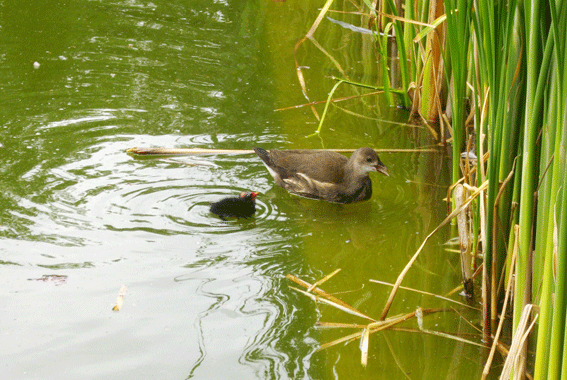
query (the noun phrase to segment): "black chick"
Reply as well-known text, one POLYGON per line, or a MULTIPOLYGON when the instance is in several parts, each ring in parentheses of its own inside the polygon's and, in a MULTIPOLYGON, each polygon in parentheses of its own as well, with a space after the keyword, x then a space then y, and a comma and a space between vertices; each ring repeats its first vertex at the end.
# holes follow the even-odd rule
POLYGON ((226 198, 211 204, 210 208, 210 212, 219 216, 222 220, 226 220, 226 217, 247 218, 251 216, 255 213, 255 199, 258 193, 252 192, 242 192, 238 198, 234 197, 226 198))

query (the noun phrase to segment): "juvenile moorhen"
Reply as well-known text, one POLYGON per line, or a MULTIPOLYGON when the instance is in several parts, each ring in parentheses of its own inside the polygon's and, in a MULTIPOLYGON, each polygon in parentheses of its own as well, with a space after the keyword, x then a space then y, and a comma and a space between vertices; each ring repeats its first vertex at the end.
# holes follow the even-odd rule
POLYGON ((219 216, 222 220, 226 220, 227 217, 246 218, 251 217, 255 212, 255 199, 258 193, 252 192, 242 192, 239 197, 230 197, 211 204, 209 211, 219 216))
POLYGON ((291 193, 305 197, 322 200, 329 202, 346 204, 368 200, 372 194, 372 184, 368 172, 377 171, 388 176, 387 169, 373 149, 364 147, 356 150, 349 159, 338 153, 331 151, 303 150, 273 150, 267 151, 260 148, 254 148, 255 153, 261 158, 264 164, 278 185, 291 193))

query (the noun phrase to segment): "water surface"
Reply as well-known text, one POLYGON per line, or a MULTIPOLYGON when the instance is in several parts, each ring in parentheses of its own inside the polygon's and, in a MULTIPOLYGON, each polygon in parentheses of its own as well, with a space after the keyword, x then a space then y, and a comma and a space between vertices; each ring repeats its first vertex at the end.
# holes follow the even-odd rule
MULTIPOLYGON (((46 2, 5 0, 0 3, 0 152, 0 260, 2 275, 0 294, 0 369, 7 379, 130 379, 151 378, 248 379, 479 378, 483 349, 416 332, 395 331, 372 335, 368 369, 361 368, 357 341, 318 352, 319 345, 352 332, 315 329, 316 321, 364 323, 355 317, 314 302, 290 289, 289 273, 313 282, 338 268, 343 270, 323 287, 377 319, 390 289, 369 282, 369 278, 393 282, 428 233, 443 219, 448 173, 444 153, 381 153, 381 158, 393 175, 372 174, 375 192, 371 201, 354 205, 336 205, 294 197, 277 187, 256 156, 250 155, 142 159, 124 153, 132 146, 194 147, 227 149, 274 148, 413 148, 436 143, 425 129, 397 125, 379 120, 406 121, 407 111, 385 106, 379 96, 360 98, 331 108, 319 139, 305 137, 318 127, 310 107, 276 110, 306 103, 297 79, 293 46, 309 29, 319 10, 316 2, 226 1, 99 1, 75 0, 46 2), (244 190, 258 191, 258 213, 249 220, 224 222, 208 212, 209 203, 244 190), (128 286, 121 312, 111 311, 122 284, 128 286)), ((353 79, 375 83, 378 77, 371 37, 353 34, 325 21, 316 36, 353 79)), ((433 238, 403 284, 443 295, 459 284, 458 257, 445 249, 448 230, 433 238)), ((304 67, 309 100, 325 100, 339 70, 309 41, 297 50, 298 63, 304 67)), ((478 313, 457 306, 458 313, 442 313, 426 318, 426 328, 475 334, 464 318, 478 324, 478 313)), ((431 307, 450 307, 446 302, 401 291, 390 315, 431 307)), ((368 91, 342 86, 336 96, 350 96, 368 91)), ((349 1, 335 8, 353 10, 349 1)), ((415 320, 403 326, 416 329, 415 320)))

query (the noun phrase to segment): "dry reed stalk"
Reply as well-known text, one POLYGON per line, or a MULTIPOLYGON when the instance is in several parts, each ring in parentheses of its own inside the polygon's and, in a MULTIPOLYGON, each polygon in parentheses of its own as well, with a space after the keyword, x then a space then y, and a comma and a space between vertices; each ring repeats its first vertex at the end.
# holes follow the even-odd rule
POLYGON ((514 271, 516 258, 518 253, 519 225, 518 227, 517 223, 514 227, 514 244, 510 267, 511 271, 509 275, 503 306, 503 308, 501 312, 502 318, 501 318, 496 331, 490 353, 485 364, 481 379, 484 380, 488 376, 492 363, 494 357, 495 351, 498 345, 501 332, 505 318, 503 317, 506 313, 509 302, 509 299, 512 288, 512 282, 514 271))
POLYGON ((252 154, 255 152, 252 150, 241 150, 219 149, 211 149, 189 148, 176 148, 154 147, 132 147, 125 152, 140 155, 164 155, 171 156, 194 155, 221 154, 252 154))
MULTIPOLYGON (((423 79, 425 72, 422 64, 419 69, 419 74, 416 75, 417 78, 416 81, 409 85, 414 88, 413 94, 412 101, 409 118, 410 120, 416 118, 416 114, 421 119, 423 124, 427 125, 428 124, 426 119, 424 119, 419 110, 420 110, 422 98, 422 93, 418 89, 422 88, 423 79)), ((418 41, 419 45, 418 51, 423 55, 425 53, 425 49, 420 41, 418 41)), ((435 140, 437 140, 438 135, 435 130, 435 140)), ((426 57, 421 59, 425 62, 428 58, 426 57)))
MULTIPOLYGON (((447 205, 447 212, 450 213, 451 211, 451 195, 454 189, 457 185, 461 184, 470 191, 475 191, 476 187, 472 185, 465 182, 465 175, 458 180, 458 181, 454 183, 448 188, 447 192, 447 196, 444 200, 446 201, 447 205)), ((487 161, 490 156, 489 151, 482 156, 482 163, 481 168, 483 168, 487 161)), ((472 176, 477 170, 476 166, 470 170, 469 174, 472 176)), ((485 177, 482 183, 486 182, 485 177)))
POLYGON ((501 380, 510 379, 510 375, 514 370, 514 379, 524 379, 526 367, 527 337, 533 328, 538 317, 537 313, 528 327, 528 325, 532 311, 537 312, 537 306, 531 304, 527 304, 522 311, 518 325, 512 341, 510 349, 502 370, 500 377, 501 380))
MULTIPOLYGON (((425 295, 431 296, 439 299, 457 304, 464 307, 470 308, 474 310, 479 310, 477 308, 449 298, 432 293, 416 289, 406 287, 402 286, 399 286, 400 289, 407 290, 425 295)), ((383 285, 385 285, 393 287, 395 285, 393 284, 382 281, 370 279, 369 281, 375 283, 383 285)))
MULTIPOLYGON (((381 13, 381 12, 378 8, 378 0, 372 0, 371 9, 374 12, 371 12, 368 22, 368 26, 371 30, 373 26, 376 21, 376 14, 381 13)), ((380 5, 382 5, 382 2, 380 2, 380 5)))
POLYGON ((408 24, 416 25, 426 27, 432 29, 433 29, 437 26, 433 23, 427 23, 415 20, 410 19, 403 17, 390 14, 382 12, 378 10, 376 10, 377 14, 386 18, 389 18, 394 20, 401 21, 408 24))
POLYGON ((360 347, 361 353, 361 364, 364 368, 365 367, 367 366, 368 356, 369 338, 370 334, 370 328, 368 327, 364 329, 362 334, 360 347))
POLYGON ((127 286, 125 285, 123 285, 120 290, 117 299, 116 303, 112 310, 115 311, 120 311, 123 304, 125 294, 127 290, 127 286))
POLYGON ((435 331, 430 330, 423 328, 423 311, 419 306, 418 309, 414 312, 416 317, 418 321, 418 326, 420 331, 431 335, 443 337, 448 339, 457 341, 463 343, 465 343, 480 347, 487 348, 485 345, 472 341, 453 335, 446 333, 435 331))
POLYGON ((457 314, 462 320, 474 330, 476 330, 480 335, 482 332, 482 330, 475 325, 470 321, 463 315, 457 310, 453 308, 450 309, 457 314))
MULTIPOLYGON (((406 321, 410 319, 415 317, 415 312, 395 317, 390 318, 385 321, 378 321, 367 325, 360 331, 343 337, 330 342, 324 344, 319 347, 318 351, 322 350, 341 343, 347 342, 361 338, 365 330, 368 329, 368 333, 370 334, 387 329, 395 325, 406 321)), ((439 310, 437 309, 427 309, 430 310, 439 310)))
POLYGON ((406 127, 416 129, 420 129, 431 128, 426 125, 425 126, 416 124, 405 123, 382 119, 372 117, 351 111, 347 109, 334 104, 333 105, 334 107, 350 115, 358 117, 363 119, 381 122, 381 123, 394 125, 406 127))
POLYGON ((315 326, 319 328, 325 329, 346 328, 365 329, 366 325, 351 323, 326 322, 317 321, 315 326))
POLYGON ((303 294, 310 298, 314 301, 324 303, 334 307, 345 312, 362 318, 372 320, 370 321, 375 321, 374 319, 353 308, 353 307, 339 300, 339 302, 333 301, 323 296, 319 296, 302 290, 294 287, 290 287, 291 289, 303 294))
MULTIPOLYGON (((254 150, 222 149, 211 149, 189 148, 177 148, 155 147, 134 147, 126 150, 127 153, 138 155, 177 156, 207 155, 224 154, 255 154, 254 150)), ((373 149, 378 153, 426 153, 437 152, 439 149, 431 148, 422 148, 420 149, 373 149)), ((312 149, 315 150, 320 150, 331 151, 339 153, 352 153, 357 149, 312 149)))
MULTIPOLYGON (((331 5, 333 2, 333 0, 327 0, 325 4, 321 10, 318 16, 308 32, 304 37, 297 42, 294 48, 294 57, 298 79, 304 96, 309 101, 304 77, 302 69, 302 66, 299 65, 297 57, 297 52, 300 46, 308 39, 313 40, 313 36, 323 18, 324 18, 331 5)), ((314 106, 311 104, 311 109, 317 120, 321 119, 320 118, 314 106)), ((344 72, 341 68, 340 72, 344 72)))
POLYGON ((306 288, 307 292, 291 286, 290 288, 307 296, 316 301, 324 303, 353 315, 373 321, 365 325, 345 323, 319 322, 317 326, 323 328, 355 328, 361 331, 351 334, 321 345, 318 350, 322 350, 341 343, 351 341, 356 339, 360 339, 361 358, 361 365, 366 368, 368 361, 368 354, 370 334, 390 328, 395 325, 406 321, 419 315, 418 320, 419 328, 422 332, 472 344, 478 344, 450 334, 422 329, 422 323, 423 315, 445 310, 443 309, 428 309, 424 310, 419 308, 414 312, 390 318, 386 320, 377 321, 365 315, 353 307, 316 287, 325 282, 341 270, 338 269, 313 284, 307 282, 289 274, 285 277, 306 288), (312 290, 319 295, 311 293, 312 290))
MULTIPOLYGON (((415 317, 415 312, 410 313, 390 318, 385 321, 379 321, 366 325, 357 332, 332 341, 324 344, 319 347, 318 352, 341 343, 348 342, 362 338, 364 331, 368 328, 368 334, 372 334, 384 330, 389 329, 398 324, 406 321, 415 317)), ((445 309, 433 308, 431 309, 421 309, 424 315, 445 311, 445 309)), ((421 331, 429 334, 432 332, 421 331)), ((417 331, 416 329, 411 331, 417 331)))
MULTIPOLYGON (((353 328, 361 330, 351 334, 347 335, 321 345, 317 351, 323 350, 336 345, 358 339, 360 339, 361 361, 361 366, 366 367, 368 363, 369 340, 371 334, 388 329, 398 324, 406 321, 412 318, 418 318, 419 331, 424 333, 478 346, 485 347, 484 345, 456 336, 447 333, 429 330, 423 328, 423 315, 446 310, 444 309, 425 309, 418 308, 416 311, 406 314, 379 321, 374 321, 365 325, 348 323, 318 322, 316 327, 327 328, 353 328)), ((314 284, 310 284, 292 275, 287 274, 287 278, 299 284, 324 296, 318 296, 309 292, 292 287, 291 288, 309 297, 315 301, 323 302, 345 312, 364 318, 371 319, 351 306, 323 291, 315 287, 326 281, 340 271, 336 270, 314 284)))
MULTIPOLYGON (((440 46, 444 46, 445 26, 443 23, 433 29, 433 33, 428 33, 427 36, 426 48, 429 59, 426 60, 424 68, 424 76, 422 84, 422 91, 424 92, 421 97, 422 101, 420 112, 424 119, 430 121, 435 121, 439 120, 442 113, 441 101, 442 95, 442 85, 444 77, 444 64, 440 46)), ((444 2, 440 0, 434 0, 430 5, 429 21, 433 21, 445 14, 444 2)))
POLYGON ((488 182, 486 181, 462 204, 460 208, 455 208, 455 210, 442 221, 440 225, 433 230, 425 239, 414 255, 402 271, 398 277, 393 289, 392 290, 386 304, 383 312, 379 320, 384 320, 388 313, 398 289, 405 276, 423 249, 428 240, 440 229, 451 221, 462 209, 466 207, 478 196, 484 192, 488 186, 488 182))
MULTIPOLYGON (((376 9, 375 11, 377 15, 384 16, 385 18, 389 18, 395 20, 401 21, 405 23, 426 27, 432 29, 436 27, 436 24, 431 24, 394 15, 387 13, 382 12, 376 9)), ((373 13, 359 12, 349 12, 334 10, 329 10, 328 13, 335 13, 346 14, 366 16, 370 18, 373 17, 373 13)), ((443 19, 447 18, 444 15, 443 19)), ((373 1, 376 3, 378 0, 373 1)))
POLYGON ((327 281, 335 275, 341 271, 341 269, 339 268, 327 275, 310 286, 307 290, 307 292, 311 292, 312 290, 320 285, 321 285, 327 281))
MULTIPOLYGON (((472 261, 470 249, 471 244, 469 220, 467 216, 467 209, 465 206, 457 216, 458 233, 460 240, 460 248, 461 266, 463 281, 463 286, 465 293, 468 298, 472 298, 474 294, 474 291, 472 279, 472 261)), ((455 205, 459 209, 467 195, 466 190, 461 184, 455 187, 454 193, 455 205)))
MULTIPOLYGON (((303 291, 292 287, 294 289, 312 298, 317 296, 314 295, 320 296, 320 299, 325 299, 324 303, 325 302, 333 306, 337 305, 337 307, 351 314, 359 316, 363 318, 372 321, 376 320, 366 315, 355 308, 347 304, 341 300, 326 292, 318 288, 314 288, 312 291, 314 294, 303 291)), ((286 278, 306 288, 309 288, 313 285, 292 275, 288 274, 286 278)))
MULTIPOLYGON (((379 90, 381 91, 376 91, 368 93, 349 96, 337 98, 331 100, 332 103, 335 103, 348 100, 355 99, 367 96, 382 94, 384 90, 379 90)), ((300 108, 307 106, 311 106, 320 104, 324 104, 328 102, 328 100, 321 100, 319 101, 312 101, 312 102, 276 109, 273 111, 282 111, 300 108)))

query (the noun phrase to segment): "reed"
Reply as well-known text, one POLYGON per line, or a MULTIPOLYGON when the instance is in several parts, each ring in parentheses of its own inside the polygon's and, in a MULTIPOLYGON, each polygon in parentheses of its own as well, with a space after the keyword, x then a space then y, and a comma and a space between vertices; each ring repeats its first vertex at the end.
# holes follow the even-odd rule
MULTIPOLYGON (((520 96, 523 90, 521 79, 517 78, 518 64, 510 64, 520 61, 518 52, 521 48, 515 39, 515 33, 518 29, 515 23, 515 3, 499 4, 495 7, 490 1, 479 0, 474 3, 478 10, 473 20, 475 41, 475 91, 477 102, 475 124, 477 136, 487 135, 487 141, 477 141, 477 147, 489 149, 490 155, 487 167, 487 177, 490 184, 500 184, 513 170, 514 160, 517 154, 519 137, 522 133, 522 117, 508 117, 509 113, 507 107, 501 107, 502 104, 510 104, 513 111, 524 113, 519 104, 520 96), (483 104, 487 105, 486 113, 484 108, 483 104)), ((485 339, 489 339, 490 329, 496 320, 500 290, 497 286, 504 262, 507 255, 506 243, 511 233, 510 225, 514 223, 514 218, 510 218, 511 209, 510 199, 514 187, 489 186, 485 208, 486 212, 486 235, 483 243, 484 253, 484 268, 483 285, 485 305, 485 339)))
MULTIPOLYGON (((439 119, 441 140, 452 145, 452 176, 456 189, 468 188, 475 195, 467 202, 472 219, 459 221, 464 236, 472 232, 472 237, 463 237, 462 244, 469 247, 474 258, 482 252, 482 275, 479 280, 482 291, 484 340, 498 345, 498 338, 493 339, 497 325, 500 337, 502 300, 509 301, 513 311, 512 335, 519 337, 513 343, 513 352, 525 360, 515 360, 515 366, 506 366, 506 371, 518 378, 524 375, 528 337, 534 325, 538 335, 531 348, 535 353, 534 379, 567 379, 567 184, 567 6, 564 0, 511 0, 504 2, 485 0, 407 1, 403 6, 391 0, 379 1, 361 0, 361 6, 368 10, 368 18, 375 29, 376 50, 382 58, 378 64, 382 74, 379 87, 390 105, 395 102, 418 112, 424 120, 439 119), (389 74, 396 59, 399 64, 400 88, 394 86, 389 74), (471 169, 469 151, 477 156, 476 166, 471 169), (444 139, 444 125, 449 126, 450 138, 444 139), (397 57, 387 56, 390 51, 397 51, 397 57), (393 29, 396 40, 388 39, 393 29), (394 42, 397 49, 387 49, 394 42), (503 284, 513 284, 513 290, 503 284)), ((414 257, 394 286, 380 319, 385 321, 390 305, 414 257)), ((478 272, 478 263, 466 259, 462 266, 465 279, 471 277, 471 268, 478 272)), ((368 325, 358 336, 365 343, 375 327, 368 325)), ((457 214, 455 208, 448 219, 457 214)), ((346 77, 342 83, 351 84, 346 77)))

